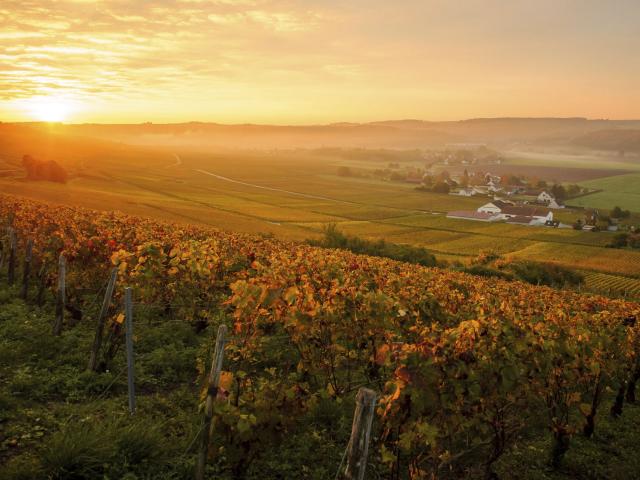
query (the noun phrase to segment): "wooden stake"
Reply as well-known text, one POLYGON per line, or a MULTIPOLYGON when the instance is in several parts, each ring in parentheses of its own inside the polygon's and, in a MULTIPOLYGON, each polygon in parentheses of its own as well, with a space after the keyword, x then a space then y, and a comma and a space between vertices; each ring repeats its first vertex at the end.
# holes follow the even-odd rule
POLYGON ((66 261, 64 256, 60 253, 59 260, 58 282, 57 293, 56 314, 56 318, 54 326, 53 334, 57 336, 61 334, 64 318, 64 314, 66 299, 66 261))
POLYGON ((126 333, 127 368, 128 374, 128 387, 129 409, 132 416, 135 412, 136 405, 135 398, 134 371, 133 344, 133 316, 132 293, 131 288, 128 286, 125 290, 125 311, 126 333))
POLYGON ((29 239, 27 243, 24 262, 21 297, 26 301, 28 296, 29 280, 31 271, 32 255, 33 245, 33 240, 29 239))
POLYGON ((8 270, 8 284, 13 285, 15 281, 16 253, 16 236, 14 228, 9 227, 8 231, 9 237, 9 247, 8 270))
POLYGON ((227 329, 226 325, 220 325, 217 332, 215 348, 208 380, 208 387, 202 428, 201 433, 201 438, 197 462, 195 476, 195 480, 204 480, 204 473, 207 460, 213 411, 213 403, 217 396, 224 356, 225 340, 227 329))
POLYGON ((97 367, 99 354, 102 344, 102 340, 106 321, 117 279, 118 269, 114 268, 111 273, 100 312, 98 318, 96 331, 94 341, 88 366, 88 370, 95 371, 97 367))
POLYGON ((46 287, 46 264, 42 259, 38 259, 37 264, 39 266, 37 275, 38 281, 38 288, 36 298, 36 304, 41 307, 44 303, 44 295, 46 287))
POLYGON ((376 405, 377 395, 374 391, 364 388, 360 388, 356 398, 356 406, 353 419, 351 435, 347 451, 347 462, 343 477, 346 480, 364 480, 367 463, 368 451, 371 433, 372 424, 376 405))

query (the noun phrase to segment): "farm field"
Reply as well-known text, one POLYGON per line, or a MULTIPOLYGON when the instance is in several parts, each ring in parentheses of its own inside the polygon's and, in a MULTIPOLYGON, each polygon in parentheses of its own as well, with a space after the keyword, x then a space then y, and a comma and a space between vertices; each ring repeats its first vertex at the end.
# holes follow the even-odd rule
MULTIPOLYGON (((80 205, 103 210, 114 210, 178 222, 203 224, 224 230, 267 234, 298 241, 318 236, 327 224, 334 223, 347 234, 427 247, 445 258, 468 259, 488 250, 525 259, 556 262, 568 266, 628 275, 637 275, 640 252, 624 252, 624 260, 618 259, 622 253, 605 248, 613 234, 476 222, 446 218, 443 212, 454 210, 472 210, 486 202, 485 198, 463 197, 419 191, 411 184, 383 181, 362 177, 343 177, 337 175, 338 168, 343 165, 343 158, 333 153, 322 156, 316 151, 293 151, 255 152, 224 151, 209 153, 187 150, 180 152, 119 146, 116 151, 109 150, 90 157, 80 152, 67 158, 67 165, 81 172, 65 185, 46 182, 26 182, 18 176, 0 178, 0 188, 5 192, 70 205, 80 205)), ((19 154, 16 149, 7 164, 18 165, 19 154)), ((372 160, 372 167, 381 164, 372 160)), ((561 212, 567 218, 572 214, 561 212)))
POLYGON ((622 296, 632 299, 640 299, 640 279, 611 275, 598 272, 585 272, 585 286, 589 291, 598 292, 609 295, 622 296))
POLYGON ((621 175, 597 179, 581 182, 580 185, 590 188, 597 189, 603 191, 571 200, 572 205, 596 208, 607 209, 617 206, 635 212, 640 212, 640 173, 633 173, 631 174, 621 175))
POLYGON ((517 165, 556 168, 565 168, 571 170, 589 170, 599 172, 610 170, 623 171, 640 171, 640 164, 638 155, 630 155, 622 157, 610 152, 601 152, 580 149, 570 150, 559 148, 544 148, 536 149, 532 148, 527 150, 523 149, 515 149, 507 150, 505 154, 507 165, 517 165))

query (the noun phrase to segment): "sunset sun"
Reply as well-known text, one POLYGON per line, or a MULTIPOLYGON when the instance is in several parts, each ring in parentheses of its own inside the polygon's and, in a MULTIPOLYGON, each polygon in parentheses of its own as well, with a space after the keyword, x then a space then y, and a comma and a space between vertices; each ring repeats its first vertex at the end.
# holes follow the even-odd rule
POLYGON ((34 120, 49 122, 61 122, 67 120, 72 107, 70 103, 64 99, 46 97, 48 98, 41 98, 33 99, 27 104, 26 108, 34 120))

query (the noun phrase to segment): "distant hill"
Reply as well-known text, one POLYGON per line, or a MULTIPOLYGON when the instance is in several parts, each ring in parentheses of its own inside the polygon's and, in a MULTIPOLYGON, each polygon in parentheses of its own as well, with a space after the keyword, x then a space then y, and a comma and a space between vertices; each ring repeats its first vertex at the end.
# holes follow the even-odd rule
POLYGON ((0 124, 0 135, 23 128, 49 135, 52 129, 59 135, 79 136, 140 145, 243 148, 311 148, 326 147, 393 148, 405 149, 439 147, 468 143, 484 143, 498 147, 522 143, 580 146, 601 149, 619 149, 617 144, 624 145, 629 144, 628 150, 636 149, 637 141, 632 132, 640 131, 640 120, 592 120, 581 118, 491 118, 456 121, 436 122, 411 119, 383 121, 366 123, 337 123, 325 125, 307 125, 303 126, 240 124, 233 125, 199 122, 172 124, 58 124, 53 127, 46 124, 0 124))
POLYGON ((616 130, 608 129, 591 132, 574 139, 573 143, 577 145, 599 150, 611 150, 621 152, 640 152, 640 129, 618 129, 616 130))

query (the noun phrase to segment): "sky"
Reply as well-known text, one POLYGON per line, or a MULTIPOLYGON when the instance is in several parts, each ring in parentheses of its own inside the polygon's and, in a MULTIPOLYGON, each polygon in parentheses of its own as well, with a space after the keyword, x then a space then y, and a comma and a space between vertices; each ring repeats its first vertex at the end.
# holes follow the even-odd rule
POLYGON ((229 123, 313 124, 348 121, 357 122, 410 118, 437 120, 510 116, 545 117, 549 116, 623 119, 640 118, 640 0, 318 0, 314 1, 260 0, 1 0, 0 5, 0 121, 60 120, 72 123, 89 122, 114 123, 206 121, 229 123))

